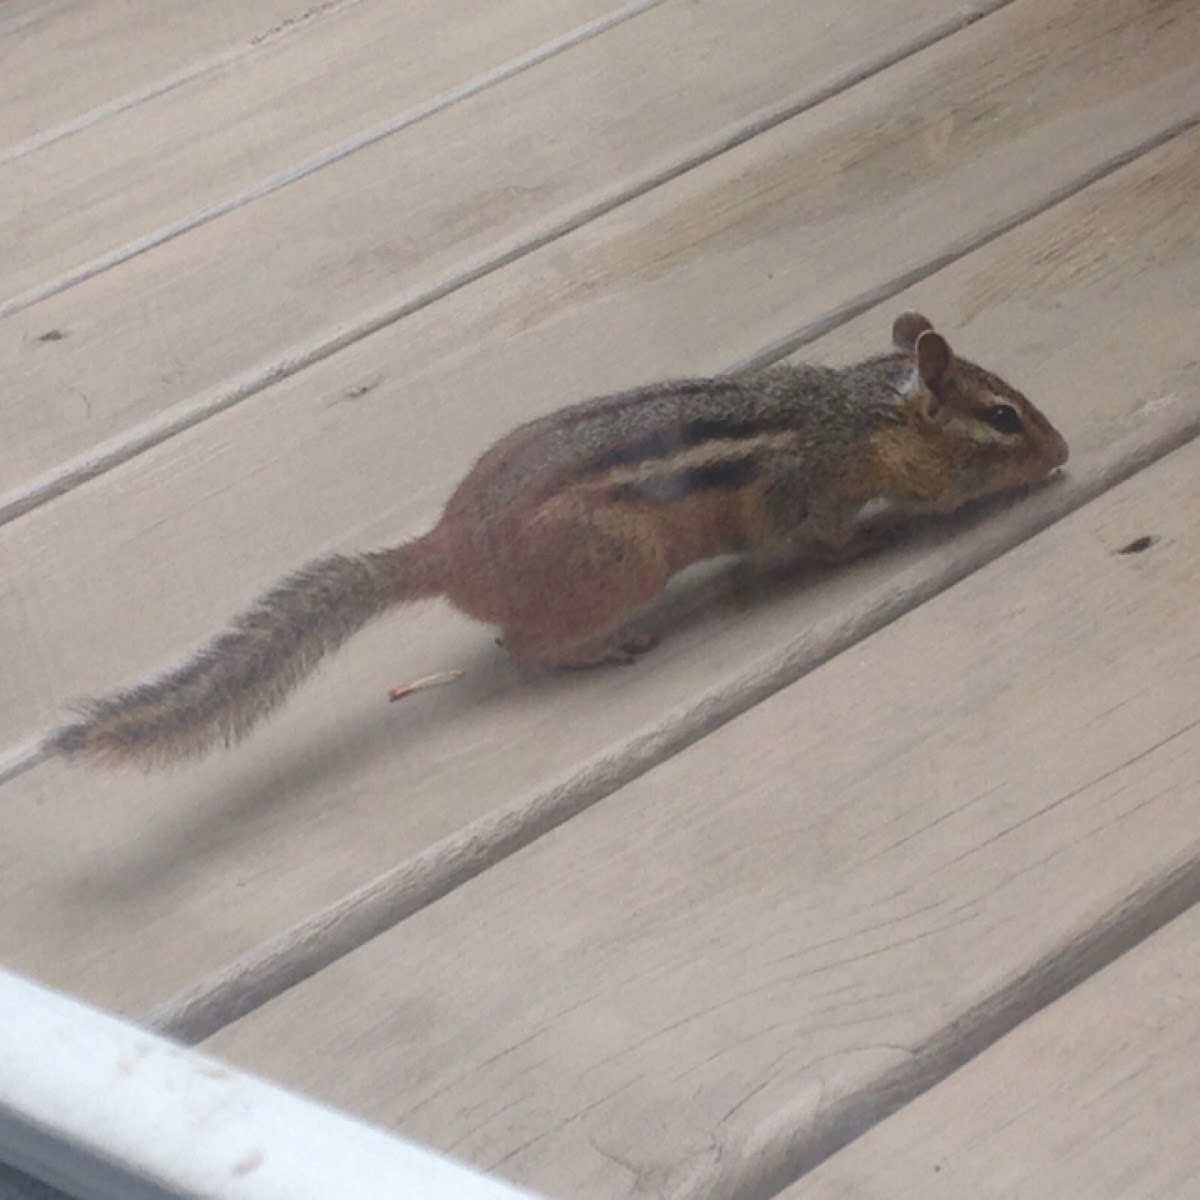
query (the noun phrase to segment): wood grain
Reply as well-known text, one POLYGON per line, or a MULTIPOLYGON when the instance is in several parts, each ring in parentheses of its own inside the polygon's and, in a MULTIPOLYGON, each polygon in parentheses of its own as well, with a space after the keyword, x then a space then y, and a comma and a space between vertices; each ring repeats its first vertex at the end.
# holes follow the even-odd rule
POLYGON ((1196 1137, 1196 1096, 1200 1086, 1200 1012, 1194 999, 1200 986, 1200 912, 1193 910, 1176 918, 1159 933, 1018 1029, 1013 1034, 783 1193, 780 1200, 886 1200, 919 1194, 931 1200, 968 1195, 979 1200, 1084 1196, 1097 1200, 1171 1200, 1200 1192, 1200 1145, 1196 1137))
POLYGON ((39 0, 29 4, 4 4, 0 27, 0 164, 25 155, 49 140, 67 135, 190 79, 202 77, 352 7, 359 0, 340 0, 315 4, 308 0, 213 0, 198 5, 165 5, 149 0, 39 0))
POLYGON ((1200 898, 1200 821, 1193 790, 1200 759, 1200 613, 1193 594, 1199 562, 1200 444, 1190 445, 895 623, 217 1037, 208 1049, 549 1195, 667 1197, 762 1195, 886 1105, 952 1068, 961 1045, 1004 1029, 1081 972, 1100 965, 1171 889, 1175 910, 1200 898), (1120 554, 1120 548, 1144 533, 1157 539, 1145 554, 1120 554))
POLYGON ((186 80, 7 167, 3 177, 14 206, 0 210, 0 242, 11 248, 0 269, 0 316, 68 286, 321 168, 519 69, 520 64, 552 53, 606 19, 643 11, 653 0, 631 6, 627 0, 526 0, 500 8, 483 0, 464 0, 451 23, 437 0, 413 0, 400 6, 382 0, 358 0, 300 24, 282 36, 186 80))
MULTIPOLYGON (((752 130, 839 80, 852 77, 946 21, 945 3, 918 25, 911 10, 860 6, 830 25, 830 40, 807 37, 812 8, 761 0, 753 20, 744 7, 678 1, 616 29, 410 129, 0 324, 0 359, 21 379, 22 437, 0 448, 15 490, 0 498, 0 513, 49 494, 169 431, 232 403, 624 200, 752 130), (50 328, 70 335, 52 343, 37 341, 50 328)), ((1148 14, 1143 0, 1020 0, 880 75, 588 225, 569 246, 549 246, 546 262, 574 268, 576 247, 594 247, 586 274, 560 274, 551 291, 529 296, 526 322, 541 325, 575 309, 575 299, 625 306, 630 326, 623 338, 593 334, 609 375, 585 379, 584 391, 602 387, 630 360, 624 339, 674 341, 674 359, 692 369, 720 328, 747 338, 791 332, 788 309, 804 296, 818 315, 1008 217, 1181 118, 1200 114, 1200 91, 1191 54, 1200 20, 1194 6, 1170 5, 1148 14)))
MULTIPOLYGON (((641 668, 552 679, 525 679, 481 631, 430 605, 365 633, 272 724, 239 751, 167 777, 99 776, 48 765, 5 787, 2 956, 9 964, 127 1011, 163 999, 280 933, 260 984, 278 990, 293 969, 312 969, 289 932, 300 921, 317 966, 385 924, 784 684, 825 656, 948 584, 1195 427, 1200 384, 1189 332, 1200 297, 1200 252, 1189 200, 1200 182, 1200 132, 1160 150, 862 319, 848 343, 857 355, 882 345, 894 308, 917 306, 935 314, 962 350, 1006 372, 1050 410, 1078 448, 1067 483, 1011 509, 906 545, 893 555, 772 591, 681 589, 665 643, 641 668), (457 666, 468 670, 462 683, 393 707, 384 699, 390 685, 457 666), (1104 229, 1120 236, 1121 253, 1105 253, 1104 229), (1136 312, 1138 338, 1113 335, 1136 312), (349 910, 328 908, 362 885, 349 910)), ((591 297, 528 326, 528 303, 603 263, 604 242, 586 241, 596 256, 564 261, 565 245, 524 263, 520 289, 497 276, 248 406, 9 526, 0 536, 0 615, 8 657, 1 691, 5 730, 23 734, 52 719, 61 701, 151 666, 212 629, 260 587, 324 544, 369 545, 417 524, 473 451, 463 430, 482 443, 515 420, 613 374, 612 345, 626 345, 634 372, 749 350, 739 328, 709 328, 706 352, 661 291, 591 297), (643 336, 661 318, 666 337, 643 336)))

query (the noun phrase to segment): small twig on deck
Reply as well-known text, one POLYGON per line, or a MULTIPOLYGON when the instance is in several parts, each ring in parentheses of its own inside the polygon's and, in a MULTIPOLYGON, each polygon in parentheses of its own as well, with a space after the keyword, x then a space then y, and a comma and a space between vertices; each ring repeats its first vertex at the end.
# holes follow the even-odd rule
POLYGON ((462 677, 464 673, 461 669, 434 674, 393 688, 389 692, 389 701, 394 702, 407 697, 419 691, 445 685, 455 681, 462 677))

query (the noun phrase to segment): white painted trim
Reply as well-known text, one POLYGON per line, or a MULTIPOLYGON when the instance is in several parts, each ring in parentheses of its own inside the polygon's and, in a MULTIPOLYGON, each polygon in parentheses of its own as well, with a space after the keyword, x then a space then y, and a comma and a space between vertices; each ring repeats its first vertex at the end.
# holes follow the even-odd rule
POLYGON ((307 1099, 267 1083, 0 969, 0 1161, 83 1200, 338 1200, 408 1200, 531 1200, 529 1194, 307 1099))

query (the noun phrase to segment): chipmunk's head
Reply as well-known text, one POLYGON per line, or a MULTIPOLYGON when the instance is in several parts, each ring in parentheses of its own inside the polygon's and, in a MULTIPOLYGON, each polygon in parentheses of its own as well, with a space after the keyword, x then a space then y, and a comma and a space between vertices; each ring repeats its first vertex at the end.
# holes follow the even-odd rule
POLYGON ((906 408, 919 427, 934 435, 944 456, 954 465, 954 488, 961 502, 1041 480, 1068 460, 1068 447, 1062 435, 1026 397, 992 373, 953 354, 947 341, 923 315, 906 311, 893 323, 893 340, 898 350, 912 356, 912 370, 904 385, 906 408))

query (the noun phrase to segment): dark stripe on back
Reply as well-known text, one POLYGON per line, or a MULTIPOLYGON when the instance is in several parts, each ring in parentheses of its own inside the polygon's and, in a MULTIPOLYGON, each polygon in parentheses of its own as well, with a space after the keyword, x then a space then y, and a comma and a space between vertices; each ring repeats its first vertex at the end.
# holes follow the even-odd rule
POLYGON ((753 457, 735 458, 698 466, 685 467, 667 474, 614 484, 610 494, 617 499, 667 503, 680 500, 691 493, 712 490, 735 490, 746 486, 755 478, 759 464, 753 457))

